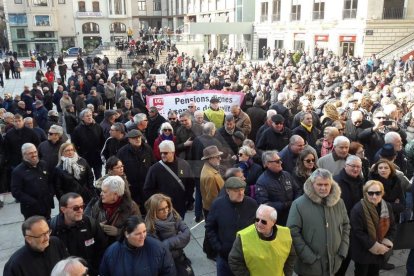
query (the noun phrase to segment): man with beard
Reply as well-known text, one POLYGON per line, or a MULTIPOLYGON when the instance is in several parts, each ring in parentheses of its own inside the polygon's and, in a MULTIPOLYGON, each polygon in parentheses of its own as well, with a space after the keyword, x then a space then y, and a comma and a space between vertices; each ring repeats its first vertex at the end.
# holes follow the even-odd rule
POLYGON ((223 146, 226 154, 228 154, 231 156, 235 156, 238 152, 238 146, 235 142, 233 138, 233 134, 238 131, 242 131, 240 129, 236 127, 234 116, 231 114, 225 116, 225 122, 224 126, 217 130, 217 137, 223 146))

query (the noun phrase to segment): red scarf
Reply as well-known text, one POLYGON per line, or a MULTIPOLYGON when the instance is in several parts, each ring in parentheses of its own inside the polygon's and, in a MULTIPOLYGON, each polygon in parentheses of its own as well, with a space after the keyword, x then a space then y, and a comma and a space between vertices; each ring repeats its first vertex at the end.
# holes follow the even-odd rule
POLYGON ((122 197, 120 197, 117 201, 111 204, 103 204, 103 207, 105 211, 108 222, 109 221, 111 220, 112 216, 118 208, 122 201, 122 197))

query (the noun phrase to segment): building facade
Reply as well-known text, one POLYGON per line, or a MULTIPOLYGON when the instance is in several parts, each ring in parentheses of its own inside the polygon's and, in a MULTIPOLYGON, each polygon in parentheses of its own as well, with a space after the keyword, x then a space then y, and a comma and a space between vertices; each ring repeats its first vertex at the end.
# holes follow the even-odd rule
POLYGON ((316 46, 331 50, 338 55, 368 56, 374 53, 378 53, 389 46, 408 36, 414 32, 414 0, 307 0, 261 0, 255 2, 256 6, 253 45, 253 58, 263 58, 262 47, 279 48, 284 48, 292 50, 303 50, 312 54, 316 46))

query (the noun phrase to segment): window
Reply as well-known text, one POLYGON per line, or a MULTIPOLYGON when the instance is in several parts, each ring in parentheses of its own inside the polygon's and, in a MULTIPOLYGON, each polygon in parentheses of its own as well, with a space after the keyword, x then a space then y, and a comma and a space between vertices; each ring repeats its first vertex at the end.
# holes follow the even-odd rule
POLYGON ((138 1, 138 11, 146 11, 146 1, 138 1))
POLYGON ((343 17, 345 19, 357 18, 356 17, 357 9, 358 1, 359 0, 345 0, 344 4, 343 17))
POLYGON ((33 0, 33 5, 36 6, 47 6, 47 0, 33 0))
POLYGON ((110 24, 110 32, 113 33, 125 33, 126 31, 126 25, 122 23, 118 22, 117 22, 110 24))
POLYGON ((54 33, 55 32, 33 32, 34 37, 37 38, 51 38, 55 36, 54 33))
POLYGON ((180 9, 179 0, 176 0, 176 14, 180 14, 180 9))
POLYGON ((87 22, 82 25, 82 31, 84 34, 93 33, 99 33, 99 25, 95 23, 91 22, 87 22))
POLYGON ((25 29, 16 29, 16 35, 18 39, 24 39, 25 37, 25 29))
POLYGON ((301 5, 299 4, 295 4, 297 5, 292 5, 291 12, 291 21, 299 21, 301 17, 301 5))
POLYGON ((153 5, 154 3, 153 10, 156 11, 161 11, 161 0, 154 0, 153 5))
POLYGON ((65 4, 65 1, 67 0, 58 0, 58 4, 65 4))
POLYGON ((14 3, 17 4, 22 4, 22 0, 14 0, 14 3))
POLYGON ((324 19, 324 10, 325 4, 324 0, 316 0, 314 1, 313 10, 313 20, 320 20, 324 19))
POLYGON ((100 12, 100 8, 99 3, 98 1, 94 1, 92 2, 93 12, 100 12))
POLYGON ((27 25, 27 18, 26 14, 9 14, 9 21, 11 25, 27 25))
POLYGON ((281 0, 273 0, 273 4, 272 17, 272 22, 279 21, 280 21, 280 16, 281 4, 281 0))
POLYGON ((262 2, 261 5, 261 11, 260 22, 265 22, 267 21, 268 13, 268 2, 262 2))
POLYGON ((273 48, 278 49, 283 49, 283 44, 284 44, 283 42, 285 41, 281 40, 275 40, 275 45, 274 43, 275 47, 273 48))
POLYGON ((50 21, 50 17, 47 15, 37 15, 33 18, 35 18, 35 26, 51 26, 50 21))
POLYGON ((78 11, 81 12, 86 12, 85 1, 79 1, 78 4, 78 11))

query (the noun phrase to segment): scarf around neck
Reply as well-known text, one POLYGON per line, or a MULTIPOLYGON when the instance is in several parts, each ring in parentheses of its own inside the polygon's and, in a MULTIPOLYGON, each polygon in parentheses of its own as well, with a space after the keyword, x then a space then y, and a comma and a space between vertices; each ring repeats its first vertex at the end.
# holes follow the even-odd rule
POLYGON ((75 179, 80 180, 81 176, 81 174, 84 170, 85 169, 83 165, 78 164, 79 158, 78 154, 76 153, 75 152, 74 157, 71 158, 62 156, 61 158, 63 169, 64 170, 75 177, 75 179))
POLYGON ((367 226, 368 233, 371 239, 380 242, 383 240, 389 229, 390 225, 389 211, 385 201, 381 199, 380 206, 381 210, 379 216, 376 208, 377 207, 366 199, 366 198, 362 198, 361 202, 367 226))

